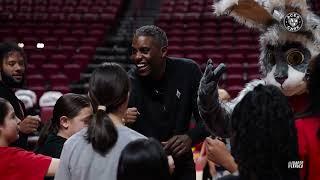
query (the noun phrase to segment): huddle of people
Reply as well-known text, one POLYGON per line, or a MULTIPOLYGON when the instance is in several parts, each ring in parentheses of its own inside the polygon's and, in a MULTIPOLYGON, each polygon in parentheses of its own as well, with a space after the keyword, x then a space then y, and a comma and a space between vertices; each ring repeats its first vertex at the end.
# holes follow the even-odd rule
POLYGON ((314 60, 307 78, 311 105, 305 115, 311 118, 296 121, 287 99, 277 87, 270 85, 259 85, 244 96, 234 109, 231 118, 231 153, 220 139, 208 137, 210 133, 199 115, 197 101, 199 83, 202 76, 199 66, 191 60, 167 57, 168 41, 165 32, 155 26, 144 26, 136 30, 132 43, 132 59, 137 67, 127 73, 118 63, 104 63, 94 71, 90 79, 88 94, 84 95, 69 93, 60 97, 54 107, 52 119, 42 128, 35 153, 12 146, 21 136, 22 122, 27 121, 31 134, 39 125, 28 119, 34 119, 23 114, 20 102, 13 95, 7 84, 3 84, 4 65, 12 56, 19 60, 13 65, 19 68, 12 76, 21 80, 25 70, 25 62, 23 51, 12 49, 2 58, 1 73, 1 84, 7 92, 0 101, 0 179, 42 179, 47 175, 46 179, 68 180, 66 179, 79 180, 98 179, 119 180, 171 180, 195 180, 195 167, 191 147, 201 141, 205 143, 208 162, 222 166, 232 174, 220 179, 267 180, 291 180, 308 178, 313 180, 320 179, 316 168, 320 167, 319 143, 320 139, 320 55, 314 60), (301 160, 305 163, 302 170, 288 168, 288 162, 301 160), (196 127, 189 129, 191 115, 196 121, 196 127), (5 100, 9 97, 14 100, 5 100))

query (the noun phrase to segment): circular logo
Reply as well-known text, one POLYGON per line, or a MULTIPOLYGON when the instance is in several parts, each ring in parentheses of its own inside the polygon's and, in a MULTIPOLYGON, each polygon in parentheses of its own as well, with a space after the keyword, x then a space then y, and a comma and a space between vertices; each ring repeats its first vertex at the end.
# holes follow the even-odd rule
POLYGON ((284 17, 284 26, 288 31, 292 32, 296 32, 300 30, 302 28, 303 24, 303 20, 302 16, 299 13, 293 12, 289 13, 284 17))

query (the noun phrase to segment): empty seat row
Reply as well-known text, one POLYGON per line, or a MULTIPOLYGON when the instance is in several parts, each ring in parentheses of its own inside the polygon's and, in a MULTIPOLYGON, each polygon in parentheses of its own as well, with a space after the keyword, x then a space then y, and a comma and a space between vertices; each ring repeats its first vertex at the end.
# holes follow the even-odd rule
POLYGON ((90 7, 91 6, 84 5, 86 6, 81 5, 76 7, 70 6, 62 6, 64 7, 59 6, 51 5, 53 6, 37 5, 33 6, 27 5, 23 5, 19 6, 15 5, 8 5, 6 6, 0 5, 0 9, 2 12, 19 13, 28 13, 32 12, 37 13, 61 13, 59 12, 66 13, 100 13, 107 12, 115 14, 118 12, 118 8, 120 8, 116 5, 102 6, 95 5, 90 7))
POLYGON ((0 3, 2 5, 38 5, 57 6, 68 6, 87 5, 87 6, 94 5, 102 6, 115 5, 119 6, 122 4, 122 0, 89 0, 91 1, 85 0, 42 0, 1 0, 0 3))

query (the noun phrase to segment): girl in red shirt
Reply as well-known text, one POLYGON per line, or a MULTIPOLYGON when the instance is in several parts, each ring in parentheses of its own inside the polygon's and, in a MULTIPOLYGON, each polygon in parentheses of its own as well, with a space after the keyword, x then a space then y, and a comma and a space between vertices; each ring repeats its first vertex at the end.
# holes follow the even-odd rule
POLYGON ((26 151, 22 149, 14 147, 9 147, 10 144, 16 141, 19 137, 19 126, 20 120, 16 116, 14 110, 12 106, 6 99, 0 98, 0 179, 11 180, 18 180, 22 179, 27 180, 42 180, 46 176, 53 176, 58 166, 60 160, 41 155, 37 155, 31 152, 26 151))
POLYGON ((306 114, 302 117, 298 118, 295 123, 297 130, 298 137, 299 153, 301 160, 303 160, 303 165, 302 169, 301 174, 303 180, 320 180, 320 127, 320 55, 319 55, 310 62, 310 72, 306 76, 308 84, 308 88, 310 105, 308 110, 306 114))

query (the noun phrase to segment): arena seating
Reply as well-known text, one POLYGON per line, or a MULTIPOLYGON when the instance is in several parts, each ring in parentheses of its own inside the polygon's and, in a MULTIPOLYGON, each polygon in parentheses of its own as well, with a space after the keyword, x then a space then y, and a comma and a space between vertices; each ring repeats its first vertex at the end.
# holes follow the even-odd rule
POLYGON ((227 74, 221 86, 226 88, 231 94, 234 97, 245 83, 254 77, 258 77, 258 66, 247 65, 249 64, 258 63, 258 56, 253 57, 252 54, 256 54, 259 52, 258 47, 258 33, 234 22, 232 18, 228 17, 216 17, 213 15, 212 0, 205 0, 203 1, 189 0, 190 1, 180 0, 173 1, 169 0, 163 0, 160 9, 160 13, 155 23, 166 31, 169 39, 169 55, 174 56, 191 58, 191 59, 195 60, 203 69, 208 58, 212 59, 216 65, 222 62, 226 63, 228 68, 227 74))
POLYGON ((0 41, 13 41, 19 43, 23 43, 28 59, 27 87, 36 91, 39 98, 44 91, 51 90, 60 90, 65 93, 70 91, 69 84, 80 79, 80 73, 86 69, 87 65, 93 58, 96 47, 100 45, 103 41, 105 36, 114 24, 122 8, 123 0, 94 0, 90 1, 86 0, 0 0, 0 41), (43 47, 37 48, 37 43, 43 43, 43 47))

